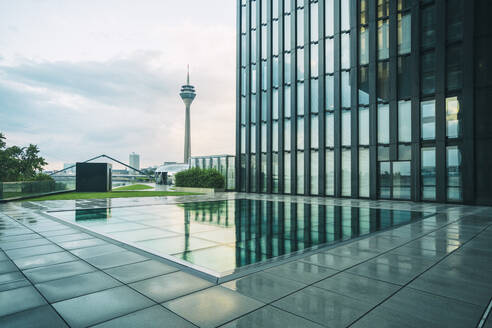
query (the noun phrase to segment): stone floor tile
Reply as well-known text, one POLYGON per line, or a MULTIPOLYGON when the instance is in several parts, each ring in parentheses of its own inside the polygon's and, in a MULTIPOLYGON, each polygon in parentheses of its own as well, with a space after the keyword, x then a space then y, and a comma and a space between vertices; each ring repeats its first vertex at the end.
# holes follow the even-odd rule
POLYGON ((343 272, 323 280, 313 286, 328 290, 363 301, 369 302, 374 305, 378 304, 393 293, 397 291, 400 286, 369 278, 348 273, 343 272))
POLYGON ((276 266, 272 268, 266 270, 265 272, 281 277, 289 279, 300 282, 306 284, 311 284, 333 275, 337 273, 337 270, 327 268, 315 265, 310 263, 298 261, 294 261, 285 264, 276 266))
POLYGON ((221 285, 233 290, 241 294, 258 300, 265 303, 270 303, 307 286, 302 283, 263 272, 259 272, 243 277, 239 279, 227 282, 221 285))
POLYGON ((17 259, 22 257, 26 257, 44 254, 59 252, 63 251, 63 249, 59 247, 54 244, 48 244, 50 245, 46 245, 31 247, 21 248, 17 249, 9 250, 6 252, 8 256, 12 259, 17 259))
POLYGON ((18 271, 18 269, 17 267, 12 261, 8 260, 3 260, 5 261, 0 261, 0 274, 8 273, 11 272, 18 271))
POLYGON ((263 306, 263 303, 242 295, 231 290, 220 286, 216 286, 162 304, 167 308, 200 327, 215 327, 235 319, 243 315, 253 311, 263 306))
POLYGON ((80 233, 80 230, 71 228, 66 228, 64 229, 51 231, 41 232, 40 234, 47 238, 56 236, 73 234, 78 233, 80 233))
POLYGON ((32 239, 19 241, 1 242, 0 243, 0 248, 1 248, 5 251, 22 248, 38 246, 51 244, 52 243, 48 240, 43 238, 40 238, 36 239, 32 239))
POLYGON ((20 268, 18 269, 24 270, 37 267, 45 266, 62 263, 69 262, 77 260, 77 258, 68 252, 58 252, 56 253, 42 254, 28 257, 24 257, 20 258, 14 260, 14 263, 20 268))
POLYGON ((19 312, 6 316, 0 317, 0 327, 19 328, 31 327, 42 328, 63 328, 68 327, 65 323, 56 312, 50 305, 44 305, 38 307, 19 312))
POLYGON ((37 239, 44 238, 38 234, 34 233, 27 233, 29 234, 15 235, 11 235, 5 234, 7 235, 1 235, 0 233, 0 242, 7 242, 20 241, 37 239))
POLYGON ((75 234, 60 235, 49 237, 47 238, 51 241, 55 243, 61 243, 71 241, 81 240, 86 239, 90 239, 94 237, 86 233, 73 233, 75 234))
POLYGON ((133 263, 140 262, 147 260, 147 258, 134 252, 128 251, 121 251, 123 252, 113 253, 97 256, 86 259, 87 262, 100 269, 106 269, 110 268, 129 264, 133 263))
POLYGON ((191 328, 196 326, 187 321, 161 306, 157 305, 114 319, 97 325, 93 328, 132 328, 136 327, 157 328, 167 327, 180 328, 191 328))
POLYGON ((39 283, 52 280, 59 279, 71 276, 78 275, 90 272, 96 271, 97 269, 82 261, 76 261, 42 267, 25 270, 24 273, 33 283, 39 283))
POLYGON ((107 245, 108 243, 98 238, 90 238, 92 239, 87 239, 71 241, 60 243, 58 245, 63 248, 68 250, 72 250, 82 248, 101 245, 107 245))
POLYGON ((148 279, 128 285, 144 295, 159 303, 167 301, 184 295, 189 294, 208 287, 213 286, 213 284, 205 280, 183 272, 180 271, 171 273, 148 279))
POLYGON ((87 259, 89 258, 107 254, 116 253, 124 251, 125 249, 121 247, 117 246, 113 244, 109 244, 105 245, 102 245, 84 248, 72 250, 70 252, 75 255, 83 259, 87 259))
POLYGON ((108 269, 107 268, 106 272, 117 279, 127 284, 157 276, 177 271, 179 270, 175 267, 171 266, 158 261, 152 260, 147 260, 149 261, 140 262, 108 269))
POLYGON ((292 314, 271 306, 266 306, 220 327, 223 328, 242 328, 257 327, 280 328, 319 328, 324 327, 313 322, 292 314))
POLYGON ((121 283, 102 272, 96 271, 97 272, 92 272, 60 279, 40 283, 35 285, 37 289, 41 292, 50 303, 58 302, 64 300, 84 295, 119 286, 121 283))
POLYGON ((326 290, 314 287, 309 287, 273 303, 273 305, 279 308, 323 325, 328 325, 331 327, 345 327, 368 311, 372 307, 367 303, 326 290))
POLYGON ((153 302, 129 288, 124 286, 114 288, 74 298, 53 304, 55 309, 70 326, 74 328, 81 327, 85 327, 125 315, 144 308, 152 306, 153 302))
POLYGON ((308 262, 317 265, 325 267, 336 270, 343 270, 356 265, 362 262, 361 260, 348 257, 341 256, 335 255, 328 253, 318 253, 311 256, 303 258, 299 261, 308 262))
POLYGON ((0 292, 0 317, 32 308, 40 306, 46 304, 46 302, 42 296, 38 293, 34 287, 30 286, 19 288, 0 292))

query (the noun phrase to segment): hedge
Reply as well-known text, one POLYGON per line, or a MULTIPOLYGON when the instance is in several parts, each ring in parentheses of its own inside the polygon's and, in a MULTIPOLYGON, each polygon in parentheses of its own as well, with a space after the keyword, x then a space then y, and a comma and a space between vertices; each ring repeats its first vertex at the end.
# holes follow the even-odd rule
POLYGON ((225 184, 225 179, 222 175, 218 170, 212 168, 208 169, 194 168, 182 171, 175 174, 175 183, 177 187, 186 187, 209 188, 213 188, 220 189, 224 188, 225 184))

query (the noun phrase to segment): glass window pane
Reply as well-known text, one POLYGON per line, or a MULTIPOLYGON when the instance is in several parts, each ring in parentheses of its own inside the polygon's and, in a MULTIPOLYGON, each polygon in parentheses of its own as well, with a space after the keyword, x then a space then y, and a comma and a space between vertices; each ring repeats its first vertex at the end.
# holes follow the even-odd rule
POLYGON ((452 41, 461 40, 463 35, 463 22, 464 4, 464 0, 448 0, 446 5, 447 19, 447 37, 448 41, 452 41))
POLYGON ((461 152, 458 146, 448 146, 447 149, 447 199, 453 201, 458 201, 462 200, 462 193, 461 170, 461 152))
POLYGON ((304 48, 301 48, 297 50, 297 79, 298 81, 303 80, 304 80, 304 48))
POLYGON ((297 154, 297 171, 296 180, 297 184, 296 189, 297 187, 297 194, 304 194, 304 152, 302 151, 298 151, 297 154))
POLYGON ((360 66, 359 69, 359 91, 358 95, 359 99, 359 105, 369 105, 369 67, 367 66, 360 66))
POLYGON ((286 84, 290 84, 291 82, 291 54, 289 53, 285 53, 284 56, 284 83, 286 84))
POLYGON ((272 92, 272 118, 273 120, 277 120, 279 117, 279 103, 278 99, 279 97, 279 93, 278 89, 273 89, 272 92))
POLYGON ((401 54, 409 54, 411 50, 411 16, 410 12, 405 14, 398 14, 398 52, 401 56, 401 54))
POLYGON ((285 15, 284 18, 284 51, 290 51, 291 49, 291 39, 292 41, 291 34, 291 25, 292 15, 285 15))
POLYGON ((367 27, 362 27, 360 28, 359 41, 359 64, 361 65, 365 65, 369 63, 369 28, 367 27))
POLYGON ((284 87, 284 117, 286 118, 290 118, 291 116, 292 109, 291 108, 291 89, 290 85, 288 85, 284 87))
POLYGON ((318 151, 314 150, 312 151, 311 152, 311 167, 310 171, 311 175, 311 179, 310 190, 312 195, 317 195, 319 192, 318 188, 319 178, 318 169, 319 171, 318 164, 318 159, 319 155, 318 151))
POLYGON ((315 3, 311 3, 310 18, 311 23, 310 32, 311 41, 317 41, 319 40, 319 36, 318 25, 319 27, 318 18, 318 2, 313 2, 315 3))
POLYGON ((387 102, 389 101, 390 92, 389 71, 389 64, 388 60, 383 62, 379 62, 378 64, 377 87, 377 91, 378 101, 382 101, 387 102))
POLYGON ((272 32, 273 36, 272 37, 272 51, 273 55, 279 55, 279 36, 278 34, 279 24, 277 20, 276 20, 272 22, 272 32))
POLYGON ((411 195, 411 169, 410 162, 406 161, 402 162, 393 162, 393 199, 410 199, 411 195))
POLYGON ((325 42, 325 69, 327 74, 333 73, 334 71, 334 39, 326 39, 325 42))
POLYGON ((351 144, 351 114, 350 110, 343 110, 342 113, 342 132, 341 130, 342 136, 342 146, 350 146, 351 144))
POLYGON ((381 144, 389 144, 389 105, 387 104, 379 104, 378 107, 377 119, 378 123, 378 143, 381 144))
POLYGON ((325 0, 325 35, 328 36, 333 36, 334 32, 334 4, 333 0, 325 0))
POLYGON ((303 46, 304 44, 304 10, 302 9, 298 9, 297 12, 297 36, 296 34, 297 42, 297 46, 303 46))
POLYGON ((250 156, 250 191, 252 192, 256 192, 256 156, 257 155, 253 154, 251 155, 250 156))
POLYGON ((273 75, 272 80, 273 87, 279 87, 279 58, 277 57, 273 57, 272 64, 272 71, 273 75))
POLYGON ((300 115, 304 115, 304 83, 302 82, 298 82, 297 85, 297 114, 300 115))
POLYGON ((446 121, 447 127, 446 125, 447 138, 456 138, 460 137, 460 105, 458 97, 452 97, 446 99, 446 121))
POLYGON ((435 16, 435 6, 431 5, 423 8, 421 12, 421 47, 433 47, 435 44, 435 25, 436 21, 435 16))
POLYGON ((369 145, 369 108, 367 107, 360 107, 359 110, 359 145, 369 145))
POLYGON ((253 124, 251 124, 250 129, 250 149, 251 153, 255 153, 256 151, 256 126, 253 124))
POLYGON ((462 86, 462 65, 463 49, 461 44, 454 46, 448 47, 446 57, 446 82, 447 90, 459 90, 462 86))
POLYGON ((297 149, 299 149, 303 150, 304 148, 304 117, 298 117, 297 120, 297 149))
POLYGON ((290 13, 291 11, 291 0, 284 0, 284 13, 290 13))
POLYGON ((369 149, 360 147, 359 150, 359 197, 369 197, 369 186, 370 188, 369 181, 370 178, 369 173, 369 149))
POLYGON ((318 50, 318 44, 311 44, 310 63, 311 63, 310 72, 311 77, 318 77, 319 75, 319 69, 318 50))
POLYGON ((311 137, 310 144, 311 148, 318 148, 319 146, 319 128, 318 115, 311 115, 311 125, 310 129, 311 133, 311 137))
POLYGON ((410 98, 412 90, 411 89, 412 75, 411 60, 411 56, 399 56, 398 59, 398 99, 410 98))
POLYGON ((278 159, 279 161, 279 157, 278 153, 274 152, 272 155, 272 189, 273 193, 278 193, 279 191, 279 175, 278 177, 279 169, 279 164, 278 159))
POLYGON ((436 165, 435 148, 433 147, 421 148, 422 157, 421 164, 422 188, 422 199, 427 200, 434 200, 436 197, 436 165))
POLYGON ((422 55, 421 60, 421 91, 423 95, 433 94, 435 91, 435 52, 433 51, 422 55))
POLYGON ((291 149, 291 123, 290 119, 288 119, 284 121, 284 149, 288 151, 292 150, 291 149))
POLYGON ((341 69, 349 69, 350 67, 350 34, 348 33, 342 33, 341 36, 341 69))
POLYGON ((311 87, 311 98, 310 102, 311 110, 312 113, 316 113, 319 112, 319 103, 318 94, 319 92, 318 79, 312 79, 310 89, 311 87))
POLYGON ((389 19, 384 19, 386 20, 380 20, 377 22, 378 26, 378 58, 379 60, 383 60, 389 58, 389 19))
POLYGON ((351 196, 351 150, 349 149, 343 149, 342 152, 342 159, 341 157, 342 163, 341 162, 342 169, 342 196, 351 196))
POLYGON ((424 140, 430 140, 435 139, 435 100, 421 102, 421 138, 424 140))
POLYGON ((351 0, 339 0, 341 1, 340 5, 341 15, 341 31, 345 31, 350 29, 350 6, 351 0))
POLYGON ((290 152, 285 152, 284 155, 284 177, 283 181, 284 185, 284 192, 286 193, 290 193, 291 191, 291 165, 290 152))
POLYGON ((390 162, 380 162, 379 165, 379 197, 383 199, 387 199, 391 198, 391 169, 390 162))
POLYGON ((326 117, 325 121, 326 129, 325 128, 326 147, 334 147, 334 113, 332 112, 326 112, 326 117))
POLYGON ((274 151, 275 152, 279 150, 279 145, 278 147, 279 139, 278 137, 279 133, 279 125, 278 121, 273 121, 272 128, 272 151, 274 151))
POLYGON ((398 105, 398 142, 411 142, 411 101, 400 101, 398 105))
POLYGON ((328 110, 333 110, 334 108, 334 76, 332 75, 326 75, 325 78, 325 109, 328 110))
POLYGON ((351 106, 351 87, 350 72, 348 71, 342 71, 341 74, 341 93, 342 91, 341 98, 341 103, 342 107, 346 108, 350 108, 351 106))
POLYGON ((335 195, 334 194, 334 151, 332 150, 326 150, 326 159, 325 163, 326 167, 325 194, 331 196, 335 195))

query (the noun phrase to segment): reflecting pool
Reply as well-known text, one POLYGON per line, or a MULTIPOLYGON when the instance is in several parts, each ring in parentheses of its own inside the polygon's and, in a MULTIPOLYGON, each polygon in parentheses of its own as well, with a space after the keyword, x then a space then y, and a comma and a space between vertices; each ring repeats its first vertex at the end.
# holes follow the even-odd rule
POLYGON ((425 213, 408 211, 320 205, 290 202, 242 199, 162 205, 124 207, 99 209, 83 209, 71 211, 53 212, 49 214, 70 222, 74 222, 115 239, 133 245, 162 256, 178 259, 213 272, 217 276, 224 276, 250 264, 254 264, 283 255, 344 241, 394 226, 421 219, 425 213))

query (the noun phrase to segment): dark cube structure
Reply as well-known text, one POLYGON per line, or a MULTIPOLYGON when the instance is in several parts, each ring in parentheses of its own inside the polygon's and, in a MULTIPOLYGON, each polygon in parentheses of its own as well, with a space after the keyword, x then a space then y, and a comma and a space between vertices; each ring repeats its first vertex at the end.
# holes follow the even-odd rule
POLYGON ((76 163, 76 192, 107 192, 112 190, 112 165, 108 163, 76 163))

